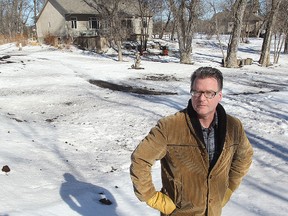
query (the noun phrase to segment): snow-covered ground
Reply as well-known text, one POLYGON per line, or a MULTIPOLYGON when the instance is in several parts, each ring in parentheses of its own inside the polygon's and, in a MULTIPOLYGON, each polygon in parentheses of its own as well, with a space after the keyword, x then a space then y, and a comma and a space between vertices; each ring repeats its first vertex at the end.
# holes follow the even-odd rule
MULTIPOLYGON (((211 66, 219 68, 224 73, 224 97, 222 102, 227 112, 241 118, 255 152, 253 164, 243 183, 233 195, 232 199, 223 210, 223 216, 272 215, 282 216, 287 215, 288 193, 288 113, 288 55, 281 55, 279 64, 266 68, 258 66, 262 39, 251 39, 249 44, 240 44, 238 55, 241 58, 253 58, 255 63, 238 69, 222 68, 220 64, 222 56, 216 40, 207 40, 203 37, 193 40, 193 65, 180 65, 177 56, 157 56, 142 58, 143 71, 130 69, 134 59, 125 55, 124 62, 117 62, 115 56, 102 56, 78 50, 74 48, 59 50, 46 46, 25 46, 21 52, 14 44, 0 45, 0 58, 8 54, 12 57, 0 61, 0 166, 9 165, 11 172, 0 172, 0 216, 117 216, 155 216, 160 214, 138 201, 134 194, 129 174, 130 155, 139 142, 156 123, 158 119, 185 107, 189 98, 190 74, 200 66, 211 66), (89 80, 96 80, 148 90, 177 93, 168 95, 148 95, 110 90, 90 83, 89 80), (112 205, 104 205, 98 200, 106 198, 112 201, 112 205)), ((160 189, 159 162, 153 170, 155 186, 160 189)), ((177 50, 177 45, 169 44, 169 50, 177 50)))

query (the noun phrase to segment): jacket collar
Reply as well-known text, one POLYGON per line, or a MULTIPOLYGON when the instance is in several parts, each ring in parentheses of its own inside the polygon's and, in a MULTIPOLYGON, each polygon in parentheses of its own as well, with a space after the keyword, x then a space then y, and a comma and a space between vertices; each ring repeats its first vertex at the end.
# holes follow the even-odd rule
MULTIPOLYGON (((218 104, 216 108, 218 123, 216 128, 217 138, 217 145, 220 147, 221 151, 222 151, 224 144, 226 133, 227 118, 225 110, 221 104, 218 104)), ((193 128, 195 132, 197 137, 204 143, 203 133, 202 132, 202 128, 196 112, 193 108, 192 104, 191 99, 188 101, 187 112, 188 114, 193 128)))

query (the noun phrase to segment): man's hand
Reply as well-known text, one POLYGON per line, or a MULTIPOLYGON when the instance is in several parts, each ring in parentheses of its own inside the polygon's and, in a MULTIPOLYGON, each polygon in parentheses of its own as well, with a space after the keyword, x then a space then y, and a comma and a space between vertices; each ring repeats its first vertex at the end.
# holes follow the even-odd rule
POLYGON ((229 201, 232 194, 233 193, 231 189, 228 188, 225 193, 222 203, 222 207, 224 207, 228 201, 229 201))
POLYGON ((176 208, 176 207, 172 200, 166 195, 160 192, 155 192, 157 193, 146 202, 149 206, 162 212, 163 213, 168 215, 172 213, 176 208))

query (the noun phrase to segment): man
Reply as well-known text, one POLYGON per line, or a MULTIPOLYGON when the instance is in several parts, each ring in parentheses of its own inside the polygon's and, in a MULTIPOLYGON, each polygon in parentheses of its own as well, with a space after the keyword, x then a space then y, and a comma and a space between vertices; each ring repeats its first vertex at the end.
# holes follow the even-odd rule
POLYGON ((251 144, 247 138, 240 120, 227 114, 224 109, 219 103, 222 98, 223 78, 222 74, 218 69, 209 67, 201 67, 194 72, 191 77, 191 100, 189 100, 187 108, 173 115, 161 119, 145 138, 140 143, 133 153, 131 158, 132 162, 130 170, 131 177, 136 195, 141 201, 145 201, 149 206, 160 211, 162 216, 166 215, 177 216, 220 216, 223 207, 230 198, 231 195, 241 183, 243 177, 247 173, 252 161, 253 150, 251 144), (151 168, 156 160, 161 160, 161 166, 162 188, 161 192, 157 191, 152 183, 151 168))

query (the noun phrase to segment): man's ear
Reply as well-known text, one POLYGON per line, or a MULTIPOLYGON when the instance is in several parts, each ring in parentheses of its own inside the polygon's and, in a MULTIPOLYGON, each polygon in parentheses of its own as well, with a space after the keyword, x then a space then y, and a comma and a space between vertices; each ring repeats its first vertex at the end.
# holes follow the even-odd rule
POLYGON ((219 97, 219 103, 221 101, 223 97, 222 90, 218 93, 219 97))

